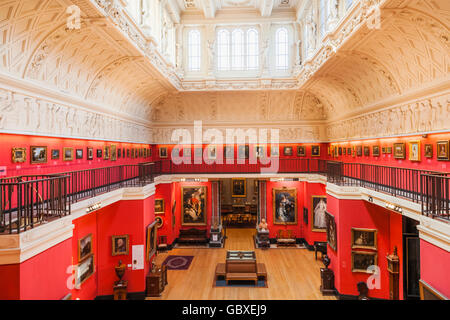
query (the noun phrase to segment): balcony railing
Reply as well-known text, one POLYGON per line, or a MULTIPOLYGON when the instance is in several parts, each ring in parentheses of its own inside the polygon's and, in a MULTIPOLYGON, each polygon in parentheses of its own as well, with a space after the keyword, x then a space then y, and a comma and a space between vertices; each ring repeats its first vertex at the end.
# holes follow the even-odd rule
MULTIPOLYGON (((24 176, 0 179, 0 232, 18 233, 55 218, 64 216, 70 213, 70 204, 124 187, 137 187, 152 183, 157 175, 166 174, 213 174, 226 173, 243 174, 247 173, 258 174, 271 165, 243 163, 231 164, 175 164, 170 160, 162 160, 157 162, 89 169, 42 176, 24 176)), ((277 173, 313 173, 326 175, 329 182, 344 186, 359 186, 368 188, 398 197, 402 197, 417 203, 421 202, 423 214, 449 220, 449 175, 432 171, 353 163, 346 163, 316 159, 279 159, 277 173)))

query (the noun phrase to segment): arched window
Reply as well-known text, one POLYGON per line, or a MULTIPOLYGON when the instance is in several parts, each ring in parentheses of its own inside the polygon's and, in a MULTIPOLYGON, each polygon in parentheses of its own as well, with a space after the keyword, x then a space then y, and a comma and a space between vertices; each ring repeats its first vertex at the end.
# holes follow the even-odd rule
POLYGON ((328 13, 327 4, 328 0, 320 0, 320 12, 319 10, 320 18, 320 37, 323 37, 326 33, 327 29, 328 13))
POLYGON ((218 57, 217 55, 218 63, 218 70, 221 71, 226 71, 230 69, 230 36, 228 31, 224 29, 218 32, 217 40, 218 52, 218 57))
POLYGON ((289 43, 288 32, 286 28, 282 27, 283 28, 279 28, 276 32, 276 39, 275 43, 276 43, 275 47, 276 51, 276 69, 281 70, 286 70, 288 69, 289 61, 289 43))
POLYGON ((200 30, 191 30, 188 34, 188 70, 191 71, 200 71, 201 67, 201 35, 199 31, 200 30))
POLYGON ((231 64, 232 70, 244 70, 245 49, 244 44, 244 33, 241 29, 237 29, 232 32, 231 39, 231 64))
POLYGON ((258 31, 254 29, 249 29, 247 32, 247 70, 257 70, 259 66, 259 46, 258 31))

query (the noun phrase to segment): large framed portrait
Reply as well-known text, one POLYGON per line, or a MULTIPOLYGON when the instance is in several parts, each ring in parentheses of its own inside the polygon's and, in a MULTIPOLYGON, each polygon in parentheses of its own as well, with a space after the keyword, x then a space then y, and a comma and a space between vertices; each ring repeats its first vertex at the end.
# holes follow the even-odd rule
POLYGON ((249 157, 249 146, 247 145, 239 145, 238 148, 238 158, 241 159, 248 159, 249 157))
POLYGON ((232 181, 232 197, 246 197, 246 179, 233 178, 232 181))
POLYGON ((394 158, 397 159, 405 159, 405 143, 394 143, 393 146, 394 158))
POLYGON ((326 221, 326 226, 327 242, 332 249, 336 252, 337 252, 337 231, 335 219, 333 215, 332 215, 328 212, 327 211, 325 215, 326 221))
POLYGON ((128 255, 129 253, 129 235, 119 235, 117 236, 112 236, 112 256, 121 255, 128 255))
POLYGON ((312 214, 312 221, 311 225, 312 231, 321 232, 326 232, 326 226, 325 213, 327 210, 327 200, 326 196, 312 196, 311 200, 312 206, 311 210, 312 214))
POLYGON ((103 155, 104 160, 109 160, 110 156, 110 146, 104 146, 104 150, 103 155))
POLYGON ((157 248, 157 221, 153 221, 147 228, 146 245, 147 252, 146 257, 147 255, 147 260, 150 260, 156 252, 157 248))
POLYGON ((26 161, 26 148, 12 148, 12 162, 15 163, 22 163, 26 161))
POLYGON ((283 154, 286 156, 292 156, 293 154, 293 147, 291 146, 285 146, 283 150, 283 154))
POLYGON ((83 150, 81 149, 76 149, 76 159, 83 159, 83 150))
POLYGON ((182 218, 181 225, 190 226, 201 226, 206 225, 207 195, 207 186, 188 186, 181 188, 182 218))
POLYGON ((228 159, 234 159, 234 147, 232 146, 225 146, 224 149, 225 158, 228 159))
POLYGON ((273 188, 273 197, 272 201, 273 205, 273 224, 297 224, 297 189, 295 188, 287 189, 289 188, 273 188))
POLYGON ((410 141, 409 144, 409 160, 412 161, 420 161, 421 159, 421 154, 420 141, 410 141))
POLYGON ((110 150, 110 155, 111 161, 116 161, 117 159, 117 149, 116 145, 111 145, 110 150))
POLYGON ((167 158, 168 156, 168 154, 167 147, 159 147, 159 157, 162 158, 167 158))
POLYGON ((31 150, 30 154, 31 160, 31 164, 38 164, 47 163, 47 147, 45 146, 31 146, 31 150))
POLYGON ((165 212, 165 203, 164 199, 160 198, 161 199, 155 199, 155 214, 164 214, 165 212))
POLYGON ((92 147, 87 147, 87 160, 93 160, 94 156, 93 149, 92 147))
POLYGON ((320 156, 320 145, 313 145, 311 148, 311 156, 320 156))
POLYGON ((92 234, 89 234, 84 237, 78 241, 78 261, 82 261, 83 260, 88 256, 93 253, 93 238, 92 234))
POLYGON ((425 144, 424 149, 425 150, 424 155, 427 158, 433 158, 433 145, 431 144, 425 144))
POLYGON ((74 157, 74 152, 73 148, 65 147, 63 149, 63 161, 72 161, 74 157))
POLYGON ((306 148, 303 146, 297 146, 297 155, 298 157, 302 157, 306 156, 306 148))
POLYGON ((51 152, 51 158, 52 160, 56 160, 60 158, 60 150, 58 149, 52 149, 51 152))
POLYGON ((380 155, 380 147, 378 146, 373 146, 372 149, 372 155, 375 157, 379 157, 380 155))
POLYGON ((353 228, 351 230, 351 248, 353 249, 358 248, 365 249, 369 249, 376 250, 377 248, 377 230, 375 229, 353 228))
POLYGON ((352 272, 374 273, 373 272, 373 271, 367 269, 372 265, 376 266, 377 264, 377 253, 373 252, 353 251, 352 250, 351 257, 352 257, 351 262, 352 272))
POLYGON ((84 260, 78 264, 76 272, 76 285, 79 286, 84 282, 93 274, 95 270, 94 260, 94 256, 95 255, 91 254, 84 260))
POLYGON ((449 160, 449 142, 448 140, 446 141, 437 141, 437 159, 440 160, 449 160))

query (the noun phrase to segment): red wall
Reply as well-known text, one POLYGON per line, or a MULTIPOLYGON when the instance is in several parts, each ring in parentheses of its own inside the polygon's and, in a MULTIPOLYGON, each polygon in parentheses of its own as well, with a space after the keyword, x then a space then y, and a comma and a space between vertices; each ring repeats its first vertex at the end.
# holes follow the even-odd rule
MULTIPOLYGON (((150 161, 152 157, 144 158, 117 158, 117 161, 105 160, 102 158, 97 158, 96 149, 102 149, 103 151, 104 146, 116 145, 117 149, 148 148, 149 144, 138 144, 114 142, 61 138, 22 135, 4 134, 0 134, 1 145, 0 150, 0 167, 6 167, 6 172, 0 173, 0 177, 34 174, 52 173, 56 173, 103 167, 126 164, 135 164, 146 161, 150 161), (30 146, 47 146, 47 164, 30 164, 30 146), (63 147, 70 147, 74 149, 74 153, 76 149, 83 149, 83 159, 76 159, 74 154, 74 161, 63 161, 63 147), (12 148, 18 147, 26 148, 26 162, 22 163, 12 163, 12 148), (58 160, 51 160, 51 149, 60 149, 60 156, 58 160), (95 150, 93 160, 87 160, 87 147, 91 147, 95 150)), ((156 152, 152 147, 152 155, 156 152)))
POLYGON ((420 265, 421 279, 448 298, 450 298, 450 278, 448 274, 448 266, 450 263, 450 253, 428 242, 421 239, 420 242, 420 265))
MULTIPOLYGON (((326 195, 326 185, 319 183, 313 183, 303 182, 304 186, 303 201, 304 205, 308 210, 308 224, 303 226, 303 237, 309 245, 313 245, 315 241, 316 242, 321 242, 326 241, 326 232, 312 231, 313 219, 312 196, 321 196, 326 195)), ((303 212, 301 215, 302 222, 303 220, 303 212)))
MULTIPOLYGON (((389 279, 386 256, 392 252, 395 245, 400 259, 400 277, 399 281, 400 287, 400 299, 402 299, 403 293, 403 279, 402 270, 403 266, 402 247, 402 220, 400 215, 378 206, 361 200, 340 200, 328 195, 327 206, 328 211, 335 217, 337 229, 337 253, 328 245, 328 255, 331 261, 330 268, 334 271, 335 279, 335 286, 340 294, 351 295, 358 296, 357 283, 361 281, 367 281, 371 274, 356 272, 352 272, 351 267, 351 228, 360 228, 377 229, 377 245, 378 265, 380 268, 381 284, 380 288, 369 290, 369 297, 389 299, 389 279)), ((364 249, 353 249, 358 251, 373 252, 372 250, 364 249)))
MULTIPOLYGON (((173 195, 174 187, 172 183, 165 183, 156 185, 155 199, 164 199, 165 205, 165 209, 164 214, 156 214, 163 219, 163 226, 157 231, 161 235, 167 235, 167 244, 172 244, 176 237, 175 234, 175 228, 172 227, 172 208, 174 197, 173 195)), ((181 201, 181 199, 178 201, 177 202, 181 201)))

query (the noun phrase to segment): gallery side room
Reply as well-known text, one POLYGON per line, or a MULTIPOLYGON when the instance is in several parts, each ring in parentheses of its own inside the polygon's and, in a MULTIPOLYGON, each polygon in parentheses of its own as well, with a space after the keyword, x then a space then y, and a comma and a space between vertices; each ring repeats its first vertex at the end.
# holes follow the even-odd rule
POLYGON ((450 77, 450 5, 448 0, 92 0, 0 0, 0 300, 140 300, 140 304, 185 317, 182 312, 212 312, 221 303, 215 317, 226 313, 240 301, 273 318, 284 305, 301 310, 303 301, 324 300, 323 304, 346 305, 340 300, 409 301, 450 299, 450 77))

